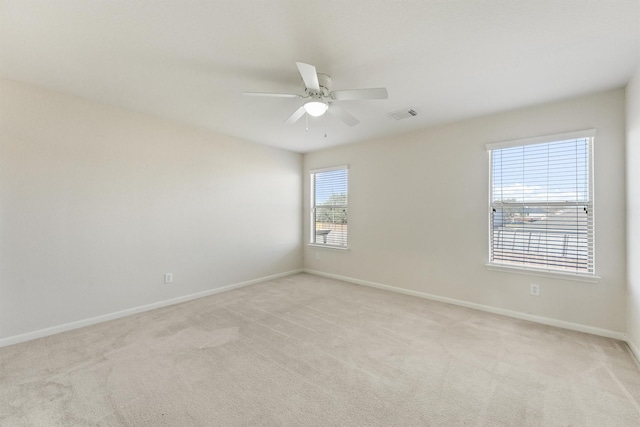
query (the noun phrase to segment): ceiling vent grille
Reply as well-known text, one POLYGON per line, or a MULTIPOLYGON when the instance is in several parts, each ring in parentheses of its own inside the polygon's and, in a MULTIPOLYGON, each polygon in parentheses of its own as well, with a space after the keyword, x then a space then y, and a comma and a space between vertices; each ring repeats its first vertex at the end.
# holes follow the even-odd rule
POLYGON ((400 120, 416 116, 418 113, 412 108, 408 108, 400 110, 394 112, 388 113, 389 116, 397 120, 400 120))

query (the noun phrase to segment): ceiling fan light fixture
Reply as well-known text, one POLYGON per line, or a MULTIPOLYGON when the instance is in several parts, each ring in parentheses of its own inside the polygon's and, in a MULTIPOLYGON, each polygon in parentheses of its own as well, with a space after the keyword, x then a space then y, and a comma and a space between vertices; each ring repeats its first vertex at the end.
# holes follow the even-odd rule
POLYGON ((304 104, 304 108, 307 113, 313 117, 317 117, 322 116, 326 112, 328 108, 328 104, 324 102, 318 101, 311 101, 304 104))

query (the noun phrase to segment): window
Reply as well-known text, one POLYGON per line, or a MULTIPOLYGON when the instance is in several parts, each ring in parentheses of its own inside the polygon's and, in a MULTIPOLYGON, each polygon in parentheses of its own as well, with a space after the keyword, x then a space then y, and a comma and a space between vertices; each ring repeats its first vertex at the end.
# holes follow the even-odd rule
POLYGON ((589 275, 594 275, 594 242, 592 152, 594 130, 486 145, 490 155, 490 264, 589 275))
POLYGON ((347 244, 348 225, 347 220, 348 188, 348 170, 346 166, 311 171, 311 231, 311 243, 319 245, 346 248, 347 244))

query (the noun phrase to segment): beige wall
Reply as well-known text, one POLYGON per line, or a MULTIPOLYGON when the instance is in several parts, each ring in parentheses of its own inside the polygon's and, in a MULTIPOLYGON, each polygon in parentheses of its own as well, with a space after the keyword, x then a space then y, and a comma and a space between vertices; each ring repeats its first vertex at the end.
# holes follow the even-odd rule
POLYGON ((34 87, 4 80, 0 82, 0 339, 262 277, 301 268, 301 155, 245 142, 157 118, 113 108, 34 87), (164 272, 174 273, 174 284, 163 283, 164 272))
POLYGON ((305 268, 355 279, 383 284, 457 300, 622 333, 626 330, 625 301, 625 218, 624 129, 625 101, 623 89, 470 120, 391 138, 387 138, 311 153, 304 157, 305 183, 305 242, 309 235, 308 174, 309 169, 349 164, 349 251, 305 247, 305 268), (486 270, 488 259, 488 156, 485 143, 581 130, 596 127, 595 164, 596 268, 601 280, 591 283, 486 270), (540 284, 540 297, 529 296, 529 286, 533 283, 540 284))
MULTIPOLYGON (((5 80, 0 82, 0 339, 301 268, 314 270, 488 306, 619 332, 627 331, 636 344, 640 343, 640 263, 629 262, 629 297, 626 305, 624 140, 625 92, 620 90, 470 120, 408 134, 306 154, 303 168, 301 155, 241 141, 160 119, 5 80), (596 127, 595 161, 596 205, 596 267, 600 282, 589 283, 487 270, 488 161, 485 143, 596 127), (303 246, 309 239, 308 170, 342 164, 350 165, 350 250, 342 251, 303 246), (541 297, 529 297, 529 284, 540 284, 541 297), (174 273, 174 285, 163 284, 164 272, 174 273), (300 214, 304 209, 304 235, 300 214)), ((627 89, 629 261, 638 257, 640 242, 638 233, 640 150, 640 78, 638 73, 627 89)))
POLYGON ((627 190, 627 249, 628 271, 628 289, 627 310, 628 314, 627 329, 627 339, 640 359, 640 67, 636 72, 634 77, 627 86, 626 94, 627 104, 626 118, 627 134, 626 154, 627 190))

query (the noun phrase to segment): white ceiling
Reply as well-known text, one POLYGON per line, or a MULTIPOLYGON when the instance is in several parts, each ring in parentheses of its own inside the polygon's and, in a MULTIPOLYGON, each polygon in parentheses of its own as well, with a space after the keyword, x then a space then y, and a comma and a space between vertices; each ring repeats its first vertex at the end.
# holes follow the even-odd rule
POLYGON ((248 140, 301 152, 403 132, 442 123, 623 86, 638 65, 640 53, 640 0, 306 0, 264 0, 260 1, 204 0, 0 0, 0 74, 9 79, 33 83, 104 103, 178 120, 248 140), (386 86, 390 99, 341 104, 361 122, 352 129, 330 116, 310 120, 307 133, 304 118, 293 126, 282 123, 302 102, 298 99, 244 97, 242 91, 288 92, 303 93, 303 85, 294 62, 308 62, 333 78, 333 90, 386 86), (419 116, 396 122, 387 113, 413 106, 419 116))

